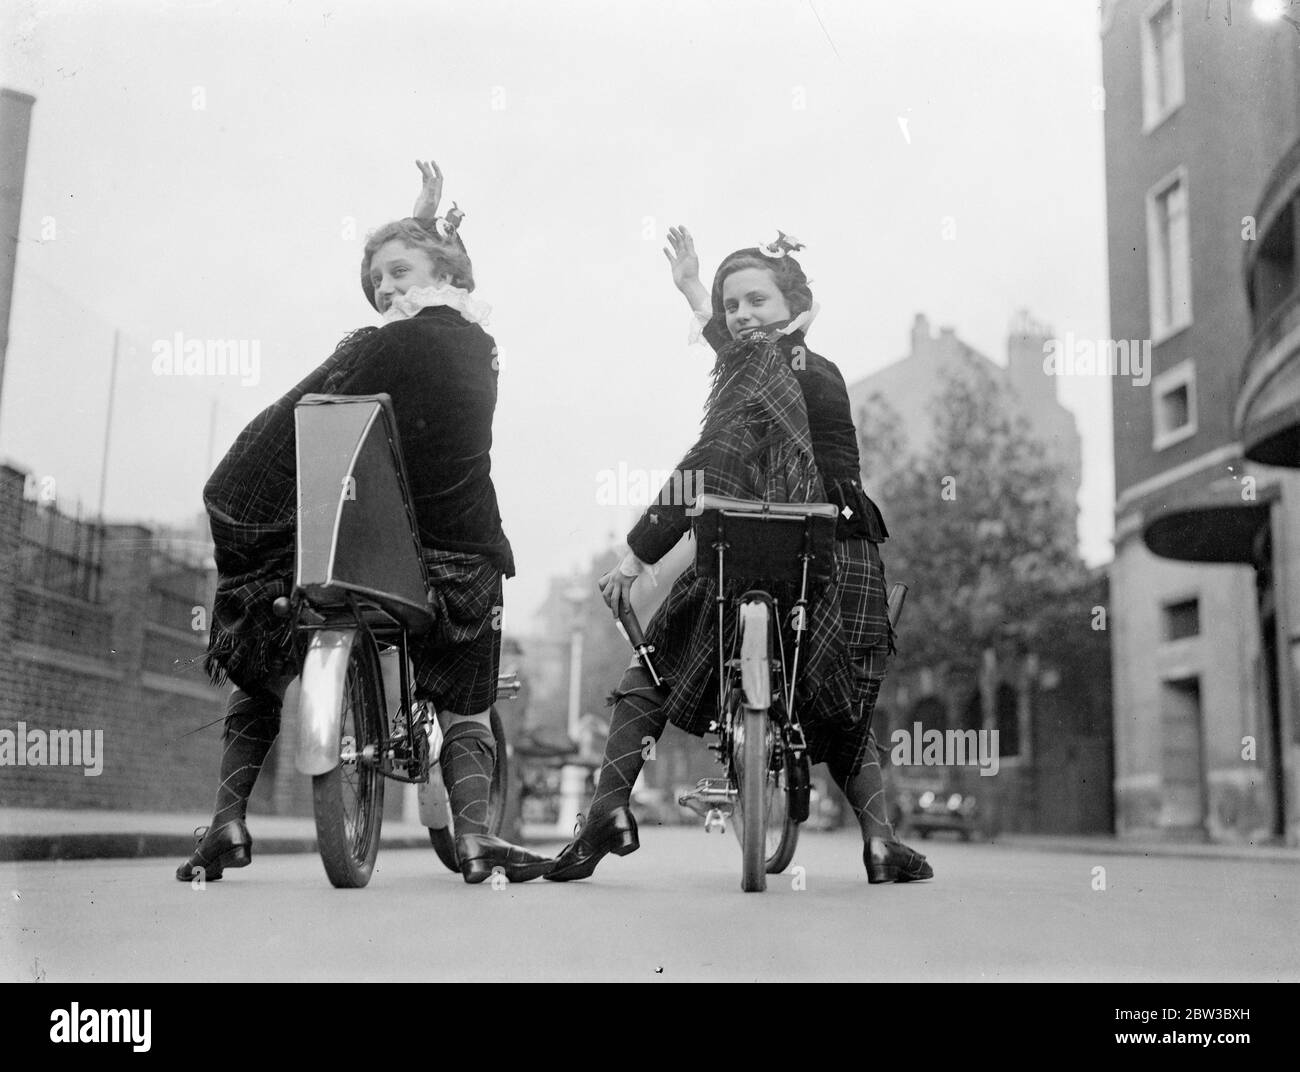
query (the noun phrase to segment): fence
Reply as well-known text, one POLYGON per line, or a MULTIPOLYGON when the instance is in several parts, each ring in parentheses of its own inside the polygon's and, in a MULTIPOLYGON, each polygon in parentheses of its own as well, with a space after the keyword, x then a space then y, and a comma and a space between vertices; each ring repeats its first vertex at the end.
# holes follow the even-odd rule
POLYGON ((87 521, 60 513, 54 503, 44 504, 25 497, 21 502, 20 545, 18 559, 18 580, 52 592, 94 603, 100 602, 101 592, 104 530, 102 525, 87 521))

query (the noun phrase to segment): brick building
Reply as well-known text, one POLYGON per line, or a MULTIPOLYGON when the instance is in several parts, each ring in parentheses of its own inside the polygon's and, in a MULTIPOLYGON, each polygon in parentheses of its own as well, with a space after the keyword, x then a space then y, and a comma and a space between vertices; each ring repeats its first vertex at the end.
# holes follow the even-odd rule
POLYGON ((25 495, 26 474, 9 464, 0 466, 0 730, 49 732, 54 729, 103 731, 103 770, 98 776, 87 776, 81 767, 0 765, 0 803, 4 806, 203 811, 211 806, 220 727, 191 732, 224 714, 224 694, 209 685, 198 660, 206 647, 205 627, 213 582, 212 568, 197 560, 184 561, 159 551, 149 529, 134 525, 98 526, 66 515, 25 495))
POLYGON ((1111 0, 1101 7, 1111 329, 1115 339, 1149 339, 1154 366, 1149 386, 1114 378, 1115 556, 1111 576, 1119 832, 1230 841, 1300 840, 1300 476, 1296 474, 1299 415, 1295 201, 1300 179, 1300 56, 1295 28, 1280 20, 1267 25, 1242 4, 1229 22, 1224 7, 1165 0, 1111 0))

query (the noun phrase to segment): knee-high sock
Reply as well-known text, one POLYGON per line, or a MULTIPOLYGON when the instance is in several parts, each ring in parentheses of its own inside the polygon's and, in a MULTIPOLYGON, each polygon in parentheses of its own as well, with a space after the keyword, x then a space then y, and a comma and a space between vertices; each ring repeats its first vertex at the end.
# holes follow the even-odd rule
MULTIPOLYGON (((858 771, 853 775, 842 765, 833 760, 827 764, 831 775, 848 800, 860 825, 864 840, 873 837, 894 839, 894 831, 888 816, 888 805, 874 731, 868 733, 866 755, 858 771)), ((864 717, 870 717, 880 688, 881 680, 870 680, 867 698, 863 701, 864 717)))
POLYGON ((281 701, 273 692, 268 691, 251 694, 237 688, 230 698, 225 723, 220 778, 212 824, 214 830, 229 822, 245 819, 248 800, 264 761, 279 732, 281 701))
POLYGON ((661 710, 666 696, 654 687, 648 674, 641 666, 627 669, 614 695, 615 700, 604 758, 588 814, 588 821, 629 803, 633 786, 646 760, 646 737, 658 741, 668 721, 661 710))
POLYGON ((490 729, 477 722, 458 722, 451 725, 444 736, 440 757, 440 767, 449 796, 456 834, 472 833, 485 834, 488 830, 490 792, 496 759, 496 744, 490 729))

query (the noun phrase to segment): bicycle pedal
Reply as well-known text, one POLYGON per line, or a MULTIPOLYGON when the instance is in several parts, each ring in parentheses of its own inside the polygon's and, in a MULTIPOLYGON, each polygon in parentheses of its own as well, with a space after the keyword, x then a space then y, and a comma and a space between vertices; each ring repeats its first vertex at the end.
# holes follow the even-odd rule
POLYGON ((720 833, 725 834, 726 828, 725 818, 720 809, 716 808, 710 810, 705 817, 704 824, 705 834, 711 833, 715 825, 720 833))

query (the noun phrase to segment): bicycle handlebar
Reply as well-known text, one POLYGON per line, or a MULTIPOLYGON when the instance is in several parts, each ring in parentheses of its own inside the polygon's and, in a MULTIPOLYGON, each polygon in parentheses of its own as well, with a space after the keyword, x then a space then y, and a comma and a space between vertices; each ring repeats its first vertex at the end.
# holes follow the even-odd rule
POLYGON ((619 612, 618 619, 643 667, 649 674, 655 687, 663 687, 663 681, 654 666, 650 656, 654 646, 647 644, 639 621, 634 611, 628 603, 619 612))

